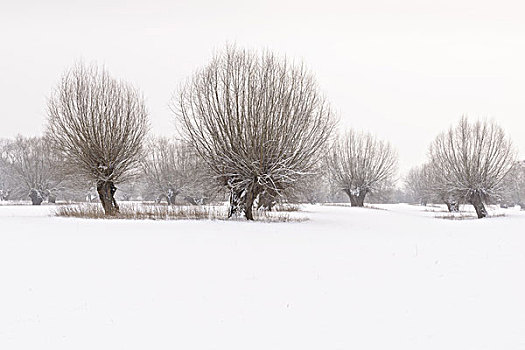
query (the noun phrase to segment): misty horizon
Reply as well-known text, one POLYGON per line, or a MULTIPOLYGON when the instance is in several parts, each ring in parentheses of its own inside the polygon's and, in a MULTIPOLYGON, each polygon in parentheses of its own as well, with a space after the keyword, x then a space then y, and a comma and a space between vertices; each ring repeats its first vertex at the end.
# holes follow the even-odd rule
POLYGON ((401 176, 410 168, 425 161, 429 144, 438 134, 457 122, 463 114, 475 119, 493 119, 507 131, 519 151, 519 159, 525 158, 525 138, 521 137, 525 124, 525 68, 525 25, 522 20, 523 4, 505 1, 497 6, 488 3, 466 1, 419 5, 418 1, 406 1, 393 5, 386 1, 363 4, 356 2, 271 2, 263 4, 250 4, 238 1, 185 3, 157 1, 145 5, 139 1, 123 2, 53 2, 29 2, 5 5, 0 17, 0 30, 8 34, 2 48, 0 92, 4 98, 3 125, 0 129, 0 137, 11 138, 17 135, 41 135, 46 122, 46 101, 64 72, 79 60, 103 65, 117 78, 130 82, 144 94, 151 121, 151 135, 172 136, 176 133, 174 117, 168 107, 171 97, 185 80, 207 63, 216 51, 229 44, 256 50, 267 49, 293 60, 303 62, 316 77, 321 90, 340 119, 340 130, 351 128, 370 132, 391 143, 399 152, 401 176))

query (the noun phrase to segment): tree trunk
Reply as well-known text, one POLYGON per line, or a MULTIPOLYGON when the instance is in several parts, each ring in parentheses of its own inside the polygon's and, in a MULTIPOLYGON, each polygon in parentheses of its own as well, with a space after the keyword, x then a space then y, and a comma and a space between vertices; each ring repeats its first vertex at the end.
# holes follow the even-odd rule
POLYGON ((50 194, 48 198, 48 202, 54 204, 56 203, 56 195, 50 194))
POLYGON ((184 196, 184 199, 189 203, 192 205, 197 205, 199 204, 196 199, 190 196, 186 196, 188 195, 184 196))
MULTIPOLYGON (((161 194, 157 196, 155 200, 156 205, 157 204, 161 204, 163 199, 166 196, 162 194, 161 194)), ((170 203, 167 200, 168 204, 170 203)))
POLYGON ((266 191, 259 194, 258 204, 257 209, 263 208, 268 210, 270 212, 276 203, 275 196, 266 191))
POLYGON ((470 196, 469 202, 474 206, 478 218, 483 218, 487 216, 487 212, 479 193, 475 192, 470 196))
POLYGON ((11 193, 11 190, 0 190, 0 200, 4 200, 5 201, 9 200, 9 197, 11 193))
POLYGON ((230 191, 229 205, 228 218, 231 218, 234 214, 238 212, 240 206, 242 191, 241 192, 237 192, 232 188, 230 191))
POLYGON ((357 197, 356 202, 356 203, 358 207, 364 207, 364 201, 367 194, 367 191, 361 191, 357 197))
POLYGON ((173 205, 177 204, 176 203, 176 199, 178 192, 174 191, 173 189, 169 189, 167 194, 167 198, 168 204, 173 205))
POLYGON ((350 202, 352 207, 356 205, 355 201, 355 197, 351 194, 351 191, 347 189, 343 190, 344 194, 345 192, 349 198, 350 202))
POLYGON ((32 205, 41 205, 42 201, 43 203, 43 198, 39 191, 34 189, 33 188, 30 192, 29 196, 32 202, 32 205))
POLYGON ((119 211, 119 207, 116 202, 114 195, 117 189, 112 181, 99 181, 97 184, 97 191, 105 212, 105 215, 111 216, 116 215, 119 211))
POLYGON ((364 207, 364 200, 366 196, 367 192, 368 191, 363 191, 358 194, 360 195, 351 194, 353 193, 349 190, 344 190, 345 193, 349 196, 350 202, 352 207, 364 207))
POLYGON ((458 212, 459 210, 459 203, 455 202, 449 202, 445 201, 445 203, 449 212, 458 212))
POLYGON ((254 220, 253 215, 253 205, 255 200, 260 192, 257 186, 251 185, 246 189, 239 191, 234 191, 233 188, 230 192, 230 206, 228 215, 229 219, 235 213, 239 211, 243 212, 247 220, 254 220))
POLYGON ((253 203, 255 199, 256 195, 253 193, 255 192, 252 188, 247 191, 245 202, 245 216, 247 220, 251 220, 252 221, 254 220, 253 215, 253 203))
POLYGON ((42 201, 43 203, 42 199, 35 198, 31 198, 32 204, 33 205, 41 205, 42 201))

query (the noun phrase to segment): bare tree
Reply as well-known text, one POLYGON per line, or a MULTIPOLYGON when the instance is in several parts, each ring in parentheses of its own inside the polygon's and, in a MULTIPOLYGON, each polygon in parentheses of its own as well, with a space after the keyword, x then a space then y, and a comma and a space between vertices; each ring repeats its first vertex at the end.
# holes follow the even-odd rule
POLYGON ((297 188, 294 188, 294 193, 290 194, 291 199, 294 199, 299 202, 304 202, 312 204, 321 203, 327 202, 330 196, 330 186, 328 173, 325 170, 319 173, 312 176, 305 177, 298 185, 297 188))
POLYGON ((55 202, 59 185, 63 179, 57 170, 60 162, 56 154, 51 149, 46 141, 38 137, 32 137, 28 138, 21 136, 17 136, 14 140, 5 142, 2 153, 2 162, 5 168, 4 172, 9 179, 12 188, 10 190, 30 197, 32 201, 33 205, 39 205, 46 199, 50 202, 55 202))
POLYGON ((465 202, 464 200, 454 189, 447 186, 443 186, 442 184, 450 175, 446 169, 439 168, 435 163, 430 163, 425 166, 427 167, 426 180, 427 191, 429 191, 434 201, 441 203, 445 203, 449 212, 458 212, 460 204, 465 202))
POLYGON ((410 170, 404 179, 404 186, 406 190, 412 199, 422 205, 425 206, 432 201, 432 193, 430 189, 432 179, 430 170, 430 166, 427 164, 423 164, 425 165, 415 167, 410 170))
POLYGON ((12 189, 9 183, 9 179, 7 175, 6 169, 0 165, 0 201, 5 201, 9 200, 12 190, 12 189))
POLYGON ((397 154, 390 144, 379 140, 369 133, 360 133, 350 130, 343 136, 338 138, 333 145, 328 158, 328 166, 332 182, 337 190, 341 190, 347 194, 350 199, 351 205, 361 207, 363 206, 366 195, 372 191, 379 189, 386 181, 391 181, 397 170, 397 154))
POLYGON ((523 211, 525 208, 525 161, 521 160, 514 163, 511 169, 508 173, 504 180, 506 190, 503 196, 504 201, 503 205, 519 205, 523 211))
POLYGON ((314 174, 309 174, 302 177, 292 186, 278 193, 267 190, 260 194, 257 201, 257 209, 264 209, 270 211, 279 203, 308 203, 312 204, 326 202, 330 192, 329 185, 327 181, 325 172, 320 171, 314 174))
POLYGON ((9 165, 7 161, 7 156, 9 141, 6 139, 0 139, 0 201, 4 201, 9 200, 12 192, 13 188, 11 173, 9 169, 9 165))
POLYGON ((405 187, 411 195, 414 200, 419 201, 420 204, 425 205, 430 202, 434 202, 445 203, 449 212, 455 212, 459 211, 459 206, 460 202, 453 191, 448 188, 439 185, 440 181, 439 177, 445 177, 447 176, 442 169, 436 169, 431 163, 427 163, 419 167, 416 167, 410 170, 405 179, 405 187))
POLYGON ((392 177, 388 180, 382 182, 377 186, 375 190, 371 191, 367 196, 367 202, 374 204, 389 204, 394 203, 394 196, 396 189, 396 181, 398 180, 392 177))
POLYGON ((513 164, 515 152, 511 142, 501 127, 492 122, 482 121, 470 122, 466 117, 462 117, 457 126, 453 127, 439 135, 431 145, 429 152, 432 166, 444 175, 435 177, 437 190, 452 193, 455 197, 473 205, 479 218, 487 217, 487 213, 484 203, 491 198, 498 198, 504 189, 503 180, 513 164))
POLYGON ((253 220, 252 206, 254 202, 262 192, 272 196, 279 196, 304 176, 316 172, 323 149, 335 125, 333 116, 327 103, 320 93, 313 76, 301 65, 296 65, 269 52, 259 54, 230 47, 214 57, 210 64, 196 73, 182 88, 178 96, 173 102, 173 108, 184 136, 196 150, 208 166, 215 180, 230 192, 230 216, 236 212, 243 212, 248 220, 253 220))
POLYGON ((115 199, 116 185, 137 176, 142 148, 142 144, 148 129, 147 113, 143 98, 139 92, 128 84, 114 79, 103 69, 98 69, 94 66, 87 67, 79 63, 66 73, 50 98, 48 104, 48 124, 47 135, 53 146, 64 159, 66 173, 73 173, 96 181, 97 192, 107 215, 114 215, 119 209, 115 199))
MULTIPOLYGON (((84 176, 79 176, 74 174, 65 177, 63 182, 61 184, 61 196, 64 200, 68 201, 79 202, 92 202, 97 200, 98 196, 96 189, 96 182, 92 179, 87 178, 84 176)), ((64 173, 61 166, 60 169, 61 173, 64 173)))
POLYGON ((187 201, 192 204, 202 204, 209 195, 204 193, 205 191, 202 182, 204 175, 203 162, 193 148, 188 143, 175 140, 170 140, 166 138, 154 138, 149 141, 146 150, 146 154, 142 161, 142 167, 147 184, 153 188, 158 200, 165 198, 169 204, 175 204, 177 196, 181 196, 187 201))

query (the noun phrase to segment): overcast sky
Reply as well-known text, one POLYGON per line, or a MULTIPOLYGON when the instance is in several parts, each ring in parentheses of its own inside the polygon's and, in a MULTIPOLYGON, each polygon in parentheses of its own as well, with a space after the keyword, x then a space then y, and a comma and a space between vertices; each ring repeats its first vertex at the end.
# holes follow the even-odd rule
POLYGON ((79 60, 104 64, 114 76, 127 80, 143 91, 151 115, 152 133, 169 136, 175 133, 174 119, 167 107, 170 97, 184 79, 209 60, 214 51, 230 43, 255 49, 265 48, 304 62, 315 74, 322 89, 341 119, 341 126, 370 131, 391 142, 399 151, 401 172, 424 161, 428 145, 437 134, 464 115, 493 118, 507 130, 520 150, 520 157, 525 159, 525 6, 519 1, 485 1, 481 0, 427 1, 422 0, 376 1, 237 1, 88 1, 64 0, 60 1, 12 1, 8 4, 2 3, 0 11, 0 137, 12 137, 17 134, 38 135, 44 128, 46 99, 66 68, 79 60))

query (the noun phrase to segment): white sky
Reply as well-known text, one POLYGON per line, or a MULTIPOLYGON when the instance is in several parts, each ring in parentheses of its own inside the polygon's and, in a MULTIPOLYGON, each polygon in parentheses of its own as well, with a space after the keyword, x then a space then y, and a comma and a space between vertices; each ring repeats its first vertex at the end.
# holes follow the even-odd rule
POLYGON ((45 1, 12 1, 0 4, 0 137, 12 137, 18 134, 39 135, 44 128, 46 99, 65 69, 80 59, 104 64, 114 76, 128 80, 144 92, 151 115, 152 133, 169 136, 175 132, 174 122, 167 105, 171 95, 182 81, 210 59, 214 51, 229 43, 255 48, 266 48, 305 62, 316 75, 322 89, 341 119, 341 126, 371 131, 392 143, 399 151, 401 172, 424 161, 428 145, 439 132, 458 120, 461 115, 493 118, 509 132, 520 152, 520 158, 525 158, 525 7, 520 1, 435 1, 415 0, 383 1, 262 1, 255 3, 247 1, 108 1, 49 0, 45 1))

